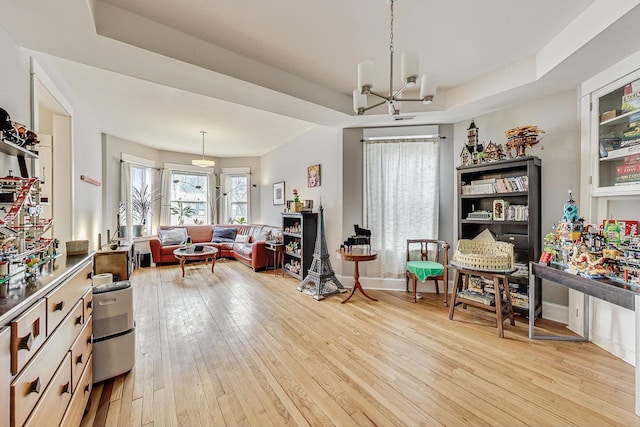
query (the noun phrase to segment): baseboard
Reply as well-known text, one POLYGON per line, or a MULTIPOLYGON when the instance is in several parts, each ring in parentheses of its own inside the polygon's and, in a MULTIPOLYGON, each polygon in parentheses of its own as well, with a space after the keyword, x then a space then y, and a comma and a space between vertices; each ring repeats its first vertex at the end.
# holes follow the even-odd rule
POLYGON ((569 325, 569 308, 566 306, 542 301, 542 318, 569 325))

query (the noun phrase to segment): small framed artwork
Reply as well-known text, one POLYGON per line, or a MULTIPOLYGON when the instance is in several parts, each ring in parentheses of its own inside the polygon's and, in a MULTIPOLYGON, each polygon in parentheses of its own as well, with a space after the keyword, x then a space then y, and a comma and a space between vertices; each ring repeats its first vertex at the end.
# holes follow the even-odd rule
POLYGON ((504 221, 505 219, 505 201, 501 199, 497 199, 493 201, 493 220, 496 221, 504 221))
POLYGON ((321 185, 320 163, 316 165, 310 166, 308 167, 307 176, 308 187, 310 188, 313 187, 317 187, 321 185))
POLYGON ((285 183, 286 182, 282 181, 281 182, 277 182, 273 184, 273 205, 284 205, 285 201, 284 196, 285 198, 285 183))

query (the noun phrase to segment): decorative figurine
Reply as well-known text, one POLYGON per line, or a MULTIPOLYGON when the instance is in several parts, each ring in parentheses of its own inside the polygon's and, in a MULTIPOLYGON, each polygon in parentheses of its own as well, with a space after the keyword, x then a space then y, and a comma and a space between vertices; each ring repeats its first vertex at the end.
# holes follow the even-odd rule
POLYGON ((364 245, 368 246, 369 251, 371 247, 370 242, 371 235, 371 231, 360 227, 356 224, 354 225, 355 235, 347 238, 344 242, 340 247, 341 251, 347 250, 351 252, 353 246, 360 245, 364 245))
POLYGON ((505 132, 505 136, 507 137, 508 141, 505 146, 506 153, 508 158, 521 157, 526 155, 526 148, 530 147, 540 142, 538 138, 540 134, 545 133, 545 131, 533 125, 524 126, 513 128, 505 132), (515 157, 512 153, 512 150, 515 150, 515 157))

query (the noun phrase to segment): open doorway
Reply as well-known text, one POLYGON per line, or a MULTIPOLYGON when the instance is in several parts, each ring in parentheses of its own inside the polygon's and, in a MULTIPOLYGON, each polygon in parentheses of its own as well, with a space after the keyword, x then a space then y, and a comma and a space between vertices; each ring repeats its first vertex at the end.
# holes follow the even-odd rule
POLYGON ((55 237, 64 242, 73 239, 73 186, 72 173, 73 167, 72 144, 72 108, 40 66, 32 58, 32 127, 39 136, 40 143, 38 159, 34 160, 32 171, 33 176, 41 179, 42 196, 47 201, 43 203, 43 217, 54 218, 50 237, 55 237))

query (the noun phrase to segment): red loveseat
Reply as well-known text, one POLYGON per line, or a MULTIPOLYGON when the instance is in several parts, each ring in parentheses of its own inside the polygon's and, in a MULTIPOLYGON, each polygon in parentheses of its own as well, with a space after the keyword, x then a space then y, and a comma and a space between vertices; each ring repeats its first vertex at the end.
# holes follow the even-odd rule
POLYGON ((156 265, 175 263, 179 262, 173 254, 174 250, 180 247, 180 243, 175 242, 171 244, 162 245, 161 239, 162 233, 172 229, 185 229, 193 244, 200 244, 214 247, 218 249, 217 258, 232 258, 240 261, 257 271, 266 269, 272 260, 271 254, 265 247, 264 241, 272 239, 272 234, 281 233, 281 228, 273 226, 256 224, 252 225, 241 224, 243 225, 232 224, 212 225, 165 226, 158 226, 158 236, 154 236, 149 242, 153 261, 156 265), (214 236, 214 229, 235 229, 235 236, 243 236, 237 240, 247 240, 246 242, 233 240, 234 241, 216 242, 212 241, 214 236))

